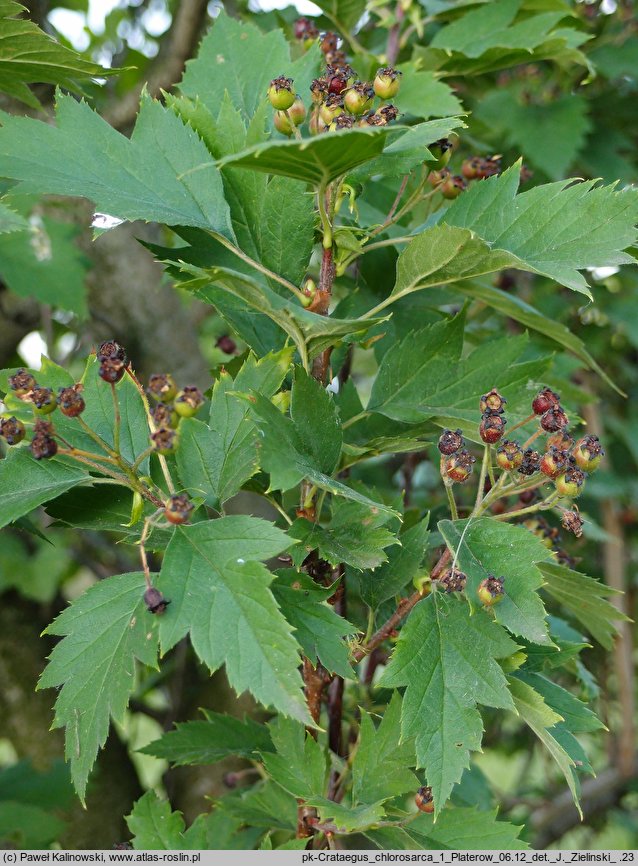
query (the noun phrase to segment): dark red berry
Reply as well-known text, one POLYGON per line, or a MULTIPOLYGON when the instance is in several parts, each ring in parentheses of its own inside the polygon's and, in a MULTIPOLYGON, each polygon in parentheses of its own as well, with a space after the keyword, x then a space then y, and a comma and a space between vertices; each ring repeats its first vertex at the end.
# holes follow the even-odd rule
POLYGON ((429 814, 434 812, 434 803, 432 794, 432 790, 430 786, 422 786, 417 792, 415 796, 415 803, 418 809, 423 812, 429 814))
POLYGON ((115 359, 120 361, 124 364, 128 363, 124 348, 119 343, 114 340, 110 340, 102 343, 96 353, 98 361, 102 362, 108 359, 115 359))
POLYGON ((164 598, 161 592, 153 587, 149 587, 144 594, 143 599, 149 612, 156 615, 162 615, 165 611, 170 602, 164 598))
POLYGON ((8 445, 11 446, 18 444, 25 438, 26 432, 24 424, 14 416, 7 419, 0 419, 0 436, 6 439, 8 445))
POLYGON ((532 475, 540 470, 541 456, 538 451, 528 448, 524 453, 520 466, 518 468, 518 472, 524 475, 528 476, 532 475))
POLYGON ((494 388, 489 392, 481 396, 480 401, 480 410, 482 413, 499 414, 503 414, 507 400, 501 396, 496 388, 494 388))
POLYGON ((569 510, 563 512, 562 521, 562 526, 568 531, 574 534, 576 538, 580 538, 582 535, 582 529, 584 522, 577 510, 569 510))
POLYGON ((519 502, 523 505, 528 505, 532 503, 535 499, 537 494, 535 490, 528 490, 522 491, 519 495, 519 502))
POLYGON ((550 409, 560 404, 560 397, 555 392, 548 388, 543 388, 536 396, 532 402, 532 409, 535 415, 542 415, 550 409))
POLYGON ((547 410, 541 417, 540 424, 543 429, 548 432, 556 432, 568 426, 569 421, 568 417, 560 405, 557 405, 547 410))
POLYGON ((52 430, 52 425, 48 422, 44 422, 45 426, 39 427, 36 422, 36 432, 29 446, 32 454, 36 460, 47 459, 54 457, 58 450, 57 442, 50 434, 52 430))
POLYGON ((441 435, 438 442, 438 448, 441 454, 449 456, 460 450, 464 445, 464 440, 462 435, 462 431, 458 429, 454 432, 446 428, 441 435))
POLYGON ((8 378, 9 387, 15 392, 18 397, 22 397, 33 389, 37 387, 35 378, 29 371, 24 368, 20 368, 13 375, 8 378))
POLYGON ((98 370, 98 374, 106 383, 115 384, 123 378, 126 368, 125 363, 117 358, 105 358, 101 363, 98 370))
POLYGON ((491 606, 497 603, 503 598, 504 592, 504 578, 492 575, 488 575, 486 579, 482 580, 477 590, 477 594, 481 602, 486 606, 491 606))
POLYGON ((503 436, 505 427, 506 421, 501 415, 486 414, 482 416, 479 428, 479 433, 482 440, 488 444, 494 444, 503 436))
POLYGON ((466 481, 472 473, 473 465, 477 460, 467 450, 463 449, 447 457, 444 464, 444 469, 447 477, 453 481, 462 483, 466 481))
POLYGON ((187 494, 175 494, 170 497, 165 504, 164 515, 169 522, 178 525, 187 523, 194 508, 194 506, 187 494))
POLYGON ((68 417, 77 417, 83 412, 86 406, 81 393, 83 390, 83 385, 80 383, 66 388, 59 389, 58 396, 58 402, 61 413, 68 417))
POLYGON ((295 38, 299 40, 313 40, 317 38, 319 34, 318 28, 316 26, 308 17, 300 17, 295 21, 293 26, 295 38))
POLYGON ((216 347, 218 348, 226 354, 231 355, 236 354, 237 348, 235 341, 228 335, 221 335, 216 342, 216 347))

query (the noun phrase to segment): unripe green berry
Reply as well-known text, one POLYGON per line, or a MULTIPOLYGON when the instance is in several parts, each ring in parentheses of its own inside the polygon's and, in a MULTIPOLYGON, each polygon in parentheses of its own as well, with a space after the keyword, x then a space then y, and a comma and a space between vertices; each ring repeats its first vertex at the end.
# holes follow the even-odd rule
POLYGON ((486 579, 482 580, 477 590, 477 594, 479 599, 484 606, 490 607, 500 602, 504 595, 504 577, 498 578, 493 575, 489 575, 486 579))
POLYGON ((293 80, 284 76, 280 76, 272 80, 268 92, 268 98, 273 108, 284 111, 290 108, 293 104, 295 100, 295 92, 293 86, 293 80))
POLYGON ((57 406, 57 400, 51 388, 37 386, 28 394, 28 399, 33 405, 33 410, 36 415, 47 415, 53 412, 57 406))
POLYGON ((400 77, 402 73, 392 67, 383 67, 378 70, 373 83, 374 92, 380 99, 387 100, 394 98, 400 89, 400 77))
POLYGON ((174 402, 174 410, 182 417, 193 417, 203 404, 204 400, 202 392, 195 386, 185 386, 177 395, 174 402))
POLYGON ((558 476, 554 481, 556 489, 561 497, 575 498, 580 495, 584 487, 585 477, 583 471, 577 468, 570 468, 563 474, 558 476))
POLYGON ((364 114, 371 109, 373 103, 374 91, 370 85, 362 82, 358 82, 347 90, 344 97, 344 108, 351 114, 357 116, 364 114))

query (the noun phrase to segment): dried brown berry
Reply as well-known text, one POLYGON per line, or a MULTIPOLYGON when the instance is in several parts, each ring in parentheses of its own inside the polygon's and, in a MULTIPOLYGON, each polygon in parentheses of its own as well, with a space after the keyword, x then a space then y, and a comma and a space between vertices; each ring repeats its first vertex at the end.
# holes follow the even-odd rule
POLYGON ((541 456, 538 451, 528 448, 524 453, 520 466, 518 468, 518 472, 524 475, 528 476, 532 475, 540 470, 541 456))
POLYGON ((444 467, 447 477, 453 481, 462 483, 466 481, 472 473, 473 465, 477 459, 471 455, 465 448, 447 457, 445 461, 444 467))
POLYGON ((523 460, 523 453, 522 449, 518 443, 510 440, 504 439, 497 450, 496 457, 496 461, 500 468, 509 471, 516 469, 520 466, 523 460))
POLYGON ((45 415, 49 414, 55 410, 57 406, 57 400, 51 388, 36 385, 26 396, 29 401, 33 403, 35 414, 45 415))
POLYGON ((310 89, 312 101, 317 104, 321 104, 328 94, 328 80, 322 77, 320 78, 315 78, 310 85, 310 89))
POLYGON ((584 522, 579 513, 575 508, 574 510, 568 510, 563 512, 562 521, 562 526, 568 531, 574 534, 576 538, 580 538, 582 535, 582 529, 584 522))
POLYGON ((33 457, 37 460, 50 458, 54 457, 58 450, 57 442, 53 437, 44 432, 36 432, 29 446, 33 457))
POLYGON ((365 120, 368 125, 375 126, 385 126, 397 119, 399 115, 398 109, 392 104, 382 106, 373 113, 366 116, 365 120))
POLYGON ((437 581, 445 592, 460 592, 465 589, 467 582, 467 575, 455 567, 446 570, 437 581))
POLYGON ((458 429, 454 432, 446 428, 441 435, 438 442, 438 448, 442 455, 450 455, 461 449, 464 445, 464 440, 462 435, 462 431, 458 429))
POLYGON ((117 358, 113 357, 114 358, 106 358, 102 361, 98 370, 98 375, 105 381, 111 384, 115 384, 121 380, 124 375, 126 367, 124 362, 117 358))
POLYGON ((194 508, 194 506, 187 494, 174 494, 165 502, 164 515, 169 522, 176 525, 187 523, 194 508))
POLYGON ((477 177, 481 179, 489 177, 500 173, 501 169, 501 159, 497 156, 493 156, 480 159, 478 169, 478 173, 477 177))
POLYGON ((150 395, 160 402, 167 403, 173 400, 177 393, 177 387, 171 375, 162 373, 163 374, 152 374, 149 378, 147 389, 150 395))
POLYGON ((481 602, 486 606, 491 606, 497 603, 503 598, 504 592, 504 578, 492 575, 488 575, 488 577, 481 582, 477 590, 477 594, 481 602))
POLYGON ((422 786, 417 792, 415 796, 415 803, 418 809, 423 812, 429 814, 434 812, 434 803, 432 794, 432 790, 430 786, 422 786))
POLYGON ((323 34, 320 45, 321 50, 325 54, 336 51, 338 47, 339 36, 335 33, 329 31, 323 34))
POLYGON ((540 465, 541 472, 552 479, 563 473, 569 467, 570 461, 570 457, 569 452, 560 450, 552 446, 548 450, 542 457, 540 465))
POLYGON ((200 389, 196 386, 186 386, 177 394, 174 404, 175 410, 181 417, 192 417, 204 403, 204 397, 200 389))
POLYGON ((304 41, 317 39, 320 32, 312 20, 306 17, 299 17, 294 23, 294 34, 296 39, 304 41))
POLYGON ((349 129, 353 128, 354 124, 354 118, 351 116, 344 113, 336 116, 330 125, 330 131, 337 131, 345 129, 349 129))
POLYGON ((59 389, 58 396, 58 402, 60 410, 66 417, 76 417, 80 415, 86 407, 85 401, 82 396, 83 385, 79 383, 69 387, 59 389))
POLYGON ((18 444, 25 438, 26 430, 24 424, 14 416, 6 419, 0 419, 0 436, 6 439, 8 445, 11 446, 18 444))
POLYGON ((549 388, 543 388, 536 396, 532 402, 532 409, 535 415, 542 415, 550 409, 560 404, 560 397, 553 391, 549 388))
POLYGON ((605 452, 602 448, 598 437, 594 435, 587 435, 579 440, 575 445, 573 453, 576 462, 579 468, 587 472, 592 472, 598 467, 605 452))
POLYGON ((173 453, 177 444, 177 431, 166 427, 162 427, 151 434, 152 443, 156 452, 162 455, 167 455, 173 453))
POLYGON ((108 359, 115 359, 120 361, 126 365, 127 359, 124 348, 115 340, 110 340, 102 343, 96 353, 97 359, 102 362, 108 359))
POLYGON ((33 389, 37 387, 35 378, 29 371, 24 368, 19 368, 16 373, 9 377, 8 380, 9 387, 15 392, 18 397, 22 397, 33 389))
POLYGON ((482 440, 488 444, 494 444, 503 436, 505 428, 507 422, 502 415, 495 415, 485 413, 482 417, 479 428, 479 433, 482 440))
POLYGON ((143 599, 149 612, 156 615, 162 615, 171 601, 165 599, 160 591, 153 587, 149 587, 144 594, 143 599))
POLYGON ((492 388, 490 392, 481 396, 480 401, 480 411, 483 413, 489 412, 491 414, 503 414, 507 400, 501 396, 496 388, 492 388))
POLYGON ((543 429, 548 432, 556 432, 568 426, 569 421, 568 417, 560 405, 550 407, 541 417, 540 424, 543 429))

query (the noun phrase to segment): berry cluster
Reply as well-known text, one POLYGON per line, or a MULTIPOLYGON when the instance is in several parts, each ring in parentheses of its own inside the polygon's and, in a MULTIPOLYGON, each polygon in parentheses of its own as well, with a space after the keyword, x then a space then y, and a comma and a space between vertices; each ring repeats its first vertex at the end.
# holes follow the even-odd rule
POLYGON ((490 392, 482 396, 480 400, 480 407, 482 414, 479 430, 480 437, 487 444, 495 444, 503 435, 505 426, 507 422, 503 415, 505 406, 507 402, 494 387, 490 392))
POLYGON ((461 430, 457 429, 456 431, 445 430, 439 439, 438 448, 442 455, 442 471, 445 477, 454 482, 464 483, 471 475, 476 458, 469 453, 464 447, 465 442, 461 430))
MULTIPOLYGON (((395 106, 387 102, 399 92, 401 72, 389 66, 380 68, 372 82, 360 80, 348 62, 345 53, 339 47, 339 36, 329 31, 321 35, 314 24, 307 18, 299 18, 295 24, 295 36, 307 46, 318 39, 327 65, 322 76, 313 80, 310 89, 312 105, 309 123, 309 132, 313 135, 325 132, 352 128, 356 125, 363 127, 385 126, 396 119, 399 113, 395 106), (381 100, 381 105, 374 109, 375 96, 381 100)), ((297 129, 306 120, 307 110, 301 97, 295 92, 293 79, 281 75, 271 81, 268 91, 268 99, 275 110, 274 123, 277 130, 287 136, 298 134, 297 129)))

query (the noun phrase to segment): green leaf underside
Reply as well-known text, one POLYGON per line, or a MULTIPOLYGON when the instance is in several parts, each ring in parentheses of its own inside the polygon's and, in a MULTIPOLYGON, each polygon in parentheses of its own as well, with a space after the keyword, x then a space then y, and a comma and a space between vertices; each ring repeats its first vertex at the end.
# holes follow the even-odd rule
POLYGON ((358 803, 373 804, 418 789, 419 781, 410 768, 416 764, 415 746, 412 739, 401 740, 401 697, 396 691, 386 708, 381 722, 376 729, 371 716, 363 710, 361 716, 360 737, 352 765, 353 785, 353 802, 358 803))
POLYGON ((168 760, 173 765, 203 765, 216 763, 231 755, 253 760, 256 754, 271 751, 273 747, 268 729, 249 718, 239 719, 222 713, 206 712, 206 720, 198 720, 177 724, 174 729, 140 750, 145 754, 168 760))
POLYGON ((513 654, 518 649, 502 627, 495 623, 481 610, 472 616, 465 601, 436 592, 417 604, 401 631, 395 651, 381 679, 383 687, 407 687, 404 694, 401 726, 403 738, 415 737, 418 766, 425 768, 428 783, 432 788, 437 816, 469 761, 470 752, 480 750, 483 727, 477 704, 507 709, 514 708, 505 677, 497 661, 513 654))
POLYGON ((345 678, 353 678, 353 672, 349 660, 348 646, 344 643, 344 637, 357 633, 357 628, 336 613, 326 600, 334 593, 334 586, 326 589, 317 585, 307 574, 290 569, 279 570, 272 587, 273 593, 286 619, 295 630, 295 637, 301 646, 306 656, 316 665, 318 659, 329 671, 345 678))
POLYGON ((23 182, 15 189, 28 193, 84 196, 93 201, 99 210, 124 220, 157 221, 172 226, 193 226, 215 231, 231 239, 233 235, 227 203, 224 198, 221 176, 205 146, 194 131, 183 123, 172 111, 144 94, 133 134, 129 140, 119 133, 83 102, 58 93, 56 114, 57 127, 31 118, 13 117, 6 119, 0 130, 0 171, 5 176, 23 182), (100 147, 94 147, 93 142, 100 142, 100 147), (26 139, 30 147, 23 147, 26 139))
POLYGON ((0 461, 0 488, 3 492, 0 504, 0 528, 27 514, 35 508, 78 485, 89 480, 90 476, 81 468, 67 465, 56 459, 37 462, 26 447, 11 449, 4 460, 0 461))
POLYGON ((544 591, 561 605, 607 650, 612 650, 617 629, 615 622, 628 619, 625 615, 607 599, 616 595, 616 591, 597 580, 588 576, 552 562, 543 562, 538 565, 544 579, 544 591))
POLYGON ((582 819, 582 814, 578 799, 578 783, 574 772, 575 763, 555 736, 555 728, 562 720, 561 716, 550 708, 541 695, 531 686, 516 677, 510 677, 509 682, 513 700, 517 711, 523 721, 528 725, 548 751, 560 769, 569 787, 575 804, 582 819))
POLYGON ((28 18, 15 18, 26 10, 23 5, 13 0, 0 0, 0 90, 36 109, 40 107, 39 100, 26 85, 30 83, 60 84, 70 90, 79 91, 78 81, 117 74, 118 70, 105 68, 84 58, 73 50, 57 42, 28 18))
POLYGON ((254 475, 259 466, 257 433, 246 402, 229 392, 256 391, 268 399, 278 390, 291 364, 294 349, 288 348, 278 353, 272 353, 259 360, 251 353, 234 380, 227 372, 222 372, 213 389, 209 423, 194 419, 184 419, 180 425, 180 444, 177 454, 177 465, 182 483, 196 495, 204 495, 207 503, 216 508, 237 493, 245 482, 254 475))
POLYGON ((495 521, 489 518, 472 520, 444 521, 439 522, 439 529, 455 561, 468 578, 466 594, 473 607, 481 606, 477 594, 479 583, 490 575, 504 578, 504 597, 493 608, 495 619, 513 633, 536 643, 548 645, 552 643, 547 631, 546 612, 538 592, 543 583, 542 576, 537 564, 549 558, 551 554, 543 543, 531 532, 523 527, 495 521))
POLYGON ((162 652, 166 652, 188 633, 197 656, 214 672, 225 663, 228 680, 238 693, 249 690, 257 700, 283 713, 308 723, 309 718, 302 691, 299 671, 299 648, 269 589, 272 576, 261 562, 282 552, 292 543, 285 533, 266 521, 248 516, 232 516, 185 527, 178 527, 166 551, 157 587, 173 602, 159 624, 162 652))
POLYGON ((40 679, 38 688, 62 687, 55 704, 54 727, 65 727, 65 755, 70 764, 73 783, 80 797, 84 798, 87 780, 99 750, 105 743, 111 718, 118 722, 122 722, 135 679, 135 658, 150 667, 157 667, 157 651, 158 645, 156 621, 146 610, 143 600, 145 585, 143 573, 131 573, 112 577, 96 584, 57 617, 45 632, 63 637, 52 652, 47 666, 40 679))

